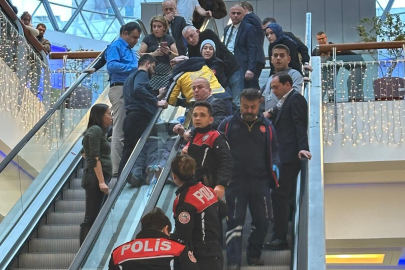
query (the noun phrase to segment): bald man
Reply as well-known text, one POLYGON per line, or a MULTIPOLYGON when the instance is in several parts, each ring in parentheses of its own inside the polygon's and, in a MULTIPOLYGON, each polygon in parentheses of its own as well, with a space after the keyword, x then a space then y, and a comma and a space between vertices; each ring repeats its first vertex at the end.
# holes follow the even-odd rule
POLYGON ((168 22, 170 27, 169 28, 169 34, 172 35, 176 42, 176 46, 178 50, 179 55, 186 55, 186 49, 184 40, 182 35, 182 31, 187 25, 185 20, 184 17, 175 15, 177 12, 177 5, 175 1, 173 0, 166 0, 162 2, 162 11, 164 16, 168 22))

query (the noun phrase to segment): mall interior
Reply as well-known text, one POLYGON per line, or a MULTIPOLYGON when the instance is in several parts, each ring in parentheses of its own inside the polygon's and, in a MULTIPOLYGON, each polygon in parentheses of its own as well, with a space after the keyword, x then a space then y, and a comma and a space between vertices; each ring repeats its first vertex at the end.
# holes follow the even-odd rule
MULTIPOLYGON (((0 269, 107 269, 112 251, 118 246, 133 239, 140 230, 140 219, 155 207, 161 207, 174 225, 172 209, 176 188, 170 181, 170 163, 166 163, 155 180, 148 185, 133 187, 128 182, 139 156, 150 140, 159 140, 157 151, 163 151, 164 141, 174 138, 169 158, 173 158, 181 149, 183 138, 162 132, 155 134, 155 126, 185 117, 184 126, 190 122, 190 111, 180 106, 171 106, 156 113, 138 141, 120 176, 110 186, 110 192, 83 244, 79 244, 79 232, 85 210, 85 192, 81 185, 84 160, 81 154, 83 133, 87 127, 91 107, 98 103, 111 104, 109 97, 110 84, 107 65, 92 73, 84 72, 103 58, 102 54, 108 45, 119 37, 121 25, 136 21, 143 31, 133 50, 137 53, 145 37, 151 33, 150 21, 153 16, 162 13, 162 1, 138 0, 0 0, 0 252, 0 269), (42 23, 47 28, 44 36, 51 44, 49 53, 20 18, 25 11, 31 14, 30 28, 42 23)), ((295 211, 292 215, 288 234, 289 250, 262 250, 263 266, 249 266, 243 257, 240 270, 322 270, 326 269, 365 270, 405 269, 405 217, 403 209, 405 200, 405 129, 405 0, 250 0, 253 11, 261 20, 267 17, 275 18, 284 31, 294 33, 311 52, 318 48, 321 56, 312 55, 308 64, 313 70, 305 70, 302 94, 308 102, 308 142, 313 159, 303 160, 294 199, 295 211), (317 37, 322 30, 331 44, 318 44, 317 37), (357 57, 338 57, 341 51, 354 51, 357 57), (365 32, 361 32, 360 25, 366 25, 365 32)), ((224 1, 228 14, 220 19, 205 18, 199 32, 210 29, 223 40, 225 27, 231 23, 229 9, 240 1, 224 1)), ((260 88, 266 84, 270 74, 269 41, 264 37, 265 65, 259 79, 260 88)), ((249 213, 243 233, 250 234, 249 213)), ((272 237, 269 229, 266 242, 272 237)), ((248 243, 245 236, 243 247, 248 243)))

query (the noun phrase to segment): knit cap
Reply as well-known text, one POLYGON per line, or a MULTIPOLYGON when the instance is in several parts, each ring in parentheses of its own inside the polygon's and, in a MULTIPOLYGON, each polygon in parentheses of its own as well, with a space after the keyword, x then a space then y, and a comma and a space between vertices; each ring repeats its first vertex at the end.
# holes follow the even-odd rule
POLYGON ((214 41, 210 39, 205 39, 207 40, 202 41, 200 48, 200 52, 201 52, 204 46, 204 45, 209 44, 213 47, 214 51, 215 54, 216 48, 214 41))

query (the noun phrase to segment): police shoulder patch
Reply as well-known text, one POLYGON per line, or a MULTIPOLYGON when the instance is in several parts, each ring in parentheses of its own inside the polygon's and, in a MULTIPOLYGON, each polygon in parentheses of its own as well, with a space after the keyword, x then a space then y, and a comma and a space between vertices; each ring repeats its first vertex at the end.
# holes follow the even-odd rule
POLYGON ((192 252, 190 251, 189 250, 188 255, 189 259, 194 263, 198 262, 197 261, 192 252))
POLYGON ((190 214, 187 212, 181 212, 178 217, 180 223, 185 224, 187 224, 190 220, 190 214))

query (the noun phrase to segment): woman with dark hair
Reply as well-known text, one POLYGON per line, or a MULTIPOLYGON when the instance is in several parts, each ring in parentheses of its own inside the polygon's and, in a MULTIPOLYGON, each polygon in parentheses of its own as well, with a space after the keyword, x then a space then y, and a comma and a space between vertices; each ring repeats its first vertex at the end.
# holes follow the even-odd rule
POLYGON ((147 35, 143 40, 140 48, 138 52, 141 57, 145 54, 149 54, 153 56, 157 59, 155 70, 155 74, 151 78, 150 82, 153 88, 157 92, 161 87, 166 87, 172 70, 170 64, 170 60, 179 55, 174 38, 168 33, 169 25, 166 19, 162 15, 158 15, 151 18, 150 27, 151 34, 147 35))
POLYGON ((174 202, 173 209, 175 220, 175 226, 174 239, 179 239, 184 241, 190 248, 197 260, 197 263, 200 269, 221 270, 223 267, 223 257, 221 245, 218 240, 219 236, 218 200, 212 188, 206 186, 196 180, 195 175, 196 163, 194 159, 187 155, 181 155, 174 158, 171 164, 172 176, 175 183, 179 187, 176 192, 176 198, 174 202))
POLYGON ((107 185, 111 178, 112 172, 112 164, 110 156, 111 150, 106 137, 106 132, 108 128, 112 123, 111 109, 105 104, 96 104, 91 109, 88 125, 83 138, 83 145, 84 155, 86 159, 86 166, 84 170, 82 181, 82 187, 85 189, 86 205, 84 221, 80 227, 80 245, 82 244, 95 220, 102 206, 104 197, 109 191, 107 185))
POLYGON ((275 72, 275 70, 271 60, 272 52, 273 47, 278 44, 283 44, 289 48, 291 60, 288 66, 298 71, 302 74, 302 70, 300 61, 298 55, 297 45, 294 41, 284 34, 282 28, 279 24, 275 23, 271 23, 267 25, 265 30, 266 34, 265 34, 270 43, 268 52, 269 60, 270 58, 271 70, 270 75, 273 75, 275 72))
POLYGON ((31 22, 32 18, 31 14, 30 14, 26 11, 24 11, 20 18, 23 23, 27 28, 34 37, 35 35, 35 37, 39 35, 39 31, 35 28, 32 26, 31 22))

